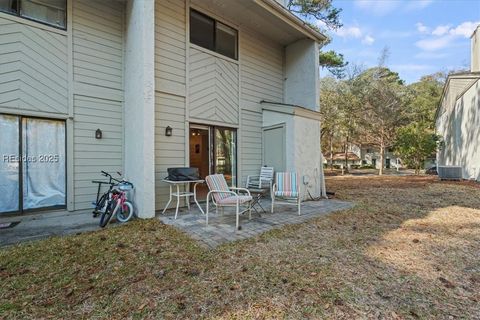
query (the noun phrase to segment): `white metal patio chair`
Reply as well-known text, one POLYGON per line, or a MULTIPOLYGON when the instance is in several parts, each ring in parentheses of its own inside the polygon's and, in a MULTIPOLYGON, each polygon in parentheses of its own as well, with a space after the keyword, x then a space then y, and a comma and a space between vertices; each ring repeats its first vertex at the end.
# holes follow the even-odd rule
POLYGON ((210 197, 218 212, 219 206, 223 210, 224 207, 236 207, 236 230, 239 230, 239 217, 241 213, 248 211, 249 215, 249 219, 251 219, 251 207, 252 197, 248 189, 243 188, 229 187, 223 174, 213 174, 215 175, 210 175, 205 178, 206 183, 210 191, 207 193, 206 216, 206 223, 208 226, 208 221, 210 197), (246 210, 240 212, 240 205, 245 205, 247 206, 246 210), (243 192, 247 195, 240 195, 238 192, 243 192))
POLYGON ((252 188, 253 189, 267 189, 271 190, 272 189, 274 174, 274 169, 273 167, 269 167, 263 166, 260 171, 260 175, 255 175, 257 176, 251 175, 247 176, 246 188, 248 189, 252 188))
POLYGON ((272 188, 272 194, 271 211, 273 214, 275 201, 276 202, 284 204, 296 205, 298 209, 298 215, 302 214, 301 213, 301 199, 297 173, 289 172, 280 172, 276 174, 276 179, 275 183, 272 188), (280 199, 279 201, 276 199, 280 199))

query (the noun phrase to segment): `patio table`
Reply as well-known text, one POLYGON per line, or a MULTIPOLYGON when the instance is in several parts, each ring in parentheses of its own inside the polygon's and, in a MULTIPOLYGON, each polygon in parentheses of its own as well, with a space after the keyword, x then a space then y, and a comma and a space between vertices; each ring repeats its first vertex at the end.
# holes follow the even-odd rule
POLYGON ((258 189, 250 188, 247 190, 249 190, 251 194, 253 199, 251 204, 251 208, 255 210, 255 212, 261 216, 260 212, 255 207, 255 206, 259 206, 259 207, 263 213, 266 213, 265 209, 263 207, 260 202, 261 199, 264 198, 265 194, 270 190, 266 189, 258 189))
POLYGON ((204 183, 204 180, 196 180, 174 181, 166 179, 161 180, 168 184, 170 189, 169 196, 169 200, 162 213, 163 215, 171 203, 173 197, 177 197, 177 201, 175 215, 175 219, 177 219, 178 211, 179 209, 180 197, 186 197, 188 210, 190 210, 190 206, 189 197, 193 196, 195 204, 197 205, 200 211, 204 214, 204 212, 197 200, 196 191, 198 184, 204 183), (187 187, 189 187, 192 183, 194 184, 193 188, 193 192, 187 191, 187 187), (183 185, 185 187, 184 191, 180 191, 180 185, 183 185), (176 191, 174 191, 174 187, 176 187, 176 191))

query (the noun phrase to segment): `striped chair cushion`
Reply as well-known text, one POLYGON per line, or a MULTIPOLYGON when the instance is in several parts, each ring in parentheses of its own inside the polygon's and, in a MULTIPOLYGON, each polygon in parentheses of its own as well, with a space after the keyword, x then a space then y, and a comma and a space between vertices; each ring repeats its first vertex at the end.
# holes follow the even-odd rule
POLYGON ((236 204, 237 199, 238 197, 239 203, 240 204, 242 204, 252 200, 252 197, 250 196, 231 196, 227 197, 216 202, 219 204, 236 204))
POLYGON ((277 187, 275 192, 275 196, 286 197, 291 197, 293 198, 298 197, 299 193, 298 186, 298 181, 297 174, 292 172, 280 172, 276 174, 276 183, 277 187))
MULTIPOLYGON (((209 189, 211 190, 230 191, 230 190, 223 174, 213 174, 215 175, 210 175, 206 177, 206 183, 209 189)), ((219 203, 224 199, 232 196, 232 194, 230 193, 214 193, 213 196, 216 202, 219 203)))
POLYGON ((298 197, 298 192, 288 191, 276 191, 275 194, 275 196, 282 197, 289 197, 294 198, 298 197))

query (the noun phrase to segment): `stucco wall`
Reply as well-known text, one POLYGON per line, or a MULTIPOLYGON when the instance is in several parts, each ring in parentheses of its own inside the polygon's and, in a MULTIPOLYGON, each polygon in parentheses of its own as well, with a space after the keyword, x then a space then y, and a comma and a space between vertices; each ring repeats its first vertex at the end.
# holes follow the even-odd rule
POLYGON ((320 167, 321 163, 320 130, 320 122, 313 119, 308 119, 303 117, 295 116, 294 119, 294 141, 293 145, 294 155, 294 163, 295 169, 298 173, 302 184, 302 192, 305 199, 309 198, 307 191, 315 198, 320 196, 321 180, 322 179, 320 167))
POLYGON ((285 50, 285 82, 284 99, 285 103, 292 104, 319 111, 319 71, 318 65, 319 57, 319 51, 318 44, 312 40, 304 39, 295 42, 287 46, 285 50))

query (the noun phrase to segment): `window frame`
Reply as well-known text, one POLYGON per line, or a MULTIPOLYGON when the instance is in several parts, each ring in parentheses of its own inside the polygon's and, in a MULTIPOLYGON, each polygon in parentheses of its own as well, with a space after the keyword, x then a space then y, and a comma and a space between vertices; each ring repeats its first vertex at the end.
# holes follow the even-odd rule
POLYGON ((189 43, 199 47, 217 54, 223 57, 237 61, 239 60, 239 30, 231 25, 219 20, 200 11, 194 8, 190 8, 189 13, 189 43), (192 11, 193 12, 206 18, 213 21, 214 25, 213 44, 214 49, 212 50, 197 44, 191 41, 191 29, 190 31, 191 25, 190 20, 192 15, 192 11), (235 56, 231 57, 217 51, 217 25, 218 23, 232 29, 236 32, 235 47, 235 56))
POLYGON ((22 4, 22 0, 16 0, 17 2, 17 11, 15 12, 9 12, 1 10, 0 9, 0 14, 4 14, 13 16, 18 18, 27 20, 36 23, 60 30, 67 31, 68 21, 68 0, 64 0, 65 4, 65 26, 63 27, 58 26, 50 23, 25 16, 21 14, 22 4))

